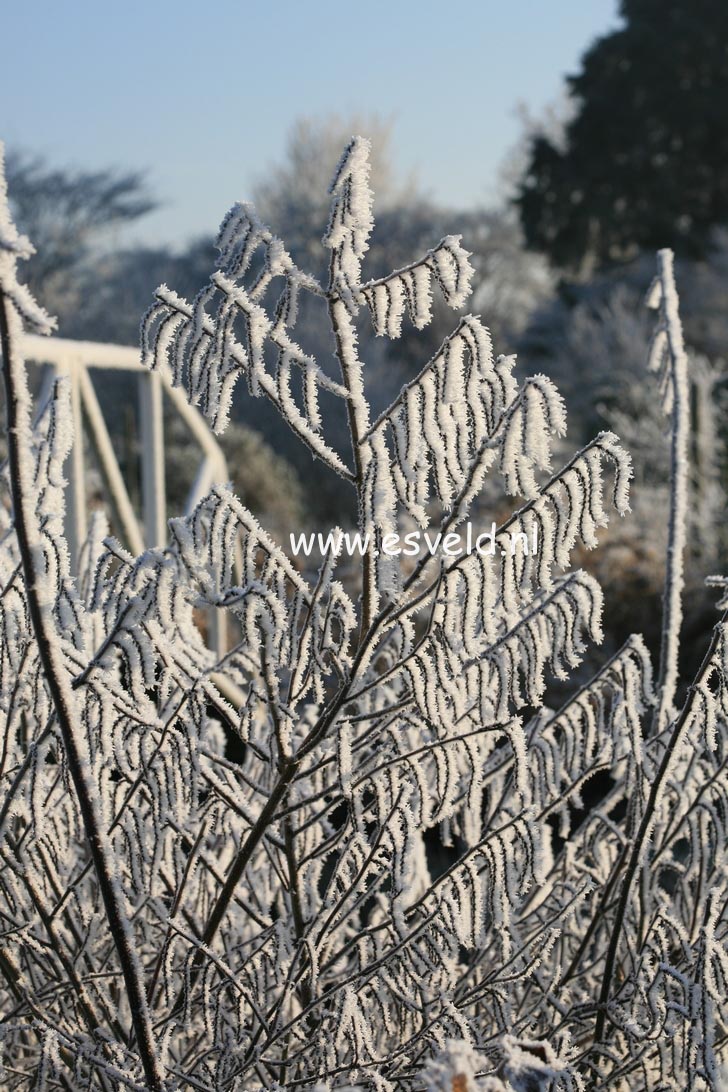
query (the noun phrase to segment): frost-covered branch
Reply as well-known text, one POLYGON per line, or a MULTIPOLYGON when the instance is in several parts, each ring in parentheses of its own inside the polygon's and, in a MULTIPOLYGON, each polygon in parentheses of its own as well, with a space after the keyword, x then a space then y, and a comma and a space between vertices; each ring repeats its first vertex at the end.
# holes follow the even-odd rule
MULTIPOLYGON (((39 503, 44 480, 38 481, 38 464, 34 464, 30 404, 25 368, 19 349, 23 322, 47 334, 52 324, 15 280, 15 264, 18 257, 26 257, 30 252, 26 242, 15 233, 8 215, 3 179, 0 190, 0 336, 6 404, 9 482, 13 509, 13 522, 23 574, 28 613, 63 744, 64 756, 74 787, 111 934, 116 947, 129 1000, 131 1018, 149 1088, 156 1092, 162 1092, 163 1081, 136 954, 132 929, 114 873, 113 856, 103 825, 103 806, 87 773, 89 762, 85 741, 78 734, 79 709, 71 685, 71 676, 54 614, 54 588, 49 582, 48 525, 59 514, 39 503)), ((81 987, 79 996, 92 1032, 97 1022, 81 987)), ((65 544, 57 536, 52 548, 59 551, 58 566, 62 580, 65 544)))
POLYGON ((659 698, 655 716, 656 729, 661 732, 672 713, 678 681, 678 664, 684 580, 689 473, 688 454, 690 431, 690 392, 687 355, 685 349, 673 268, 673 253, 667 249, 658 252, 658 272, 648 295, 648 305, 658 311, 659 317, 651 345, 648 366, 650 371, 657 373, 662 393, 664 412, 671 417, 670 442, 670 507, 668 527, 667 557, 658 684, 659 698))

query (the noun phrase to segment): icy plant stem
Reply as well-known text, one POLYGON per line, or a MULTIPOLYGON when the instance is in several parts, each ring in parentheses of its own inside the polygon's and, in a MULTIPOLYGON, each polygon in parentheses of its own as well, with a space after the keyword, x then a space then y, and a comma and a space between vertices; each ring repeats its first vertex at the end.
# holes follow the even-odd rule
MULTIPOLYGON (((367 534, 366 513, 363 498, 364 477, 369 456, 369 444, 366 438, 369 430, 369 410, 364 391, 361 363, 356 353, 356 334, 353 321, 341 299, 330 298, 329 303, 330 322, 335 336, 336 348, 344 385, 349 395, 347 402, 349 427, 354 460, 359 512, 360 531, 367 534)), ((375 577, 372 553, 374 546, 370 545, 363 559, 362 570, 362 609, 360 635, 366 634, 372 624, 376 598, 375 577)))
POLYGON ((14 333, 20 330, 20 319, 12 305, 0 291, 0 330, 6 403, 9 470, 15 529, 22 562, 29 613, 45 678, 51 695, 63 742, 66 759, 76 794, 111 933, 119 958, 129 1002, 133 1027, 148 1086, 154 1092, 162 1092, 163 1076, 156 1055, 146 998, 136 957, 131 926, 123 906, 123 897, 114 880, 110 863, 111 853, 92 786, 86 775, 82 746, 76 737, 77 709, 69 673, 53 631, 53 622, 37 591, 45 576, 37 571, 35 544, 39 537, 33 506, 26 495, 23 484, 33 479, 31 453, 27 446, 30 429, 30 407, 23 362, 16 348, 14 333))
POLYGON ((664 594, 660 659, 657 685, 658 703, 655 715, 655 726, 659 732, 665 727, 673 707, 678 678, 678 663, 684 577, 683 570, 687 517, 688 481, 688 450, 690 430, 690 395, 686 356, 673 269, 673 254, 669 249, 658 252, 658 275, 663 295, 662 303, 670 364, 670 381, 672 388, 672 405, 670 495, 666 574, 664 594))
MULTIPOLYGON (((661 292, 662 331, 667 341, 666 351, 669 355, 669 382, 671 386, 671 478, 666 575, 663 603, 662 632, 654 725, 658 732, 667 726, 673 707, 678 678, 679 641, 682 616, 683 567, 687 518, 688 452, 690 421, 690 398, 687 363, 674 276, 672 251, 666 249, 658 253, 658 282, 661 292)), ((716 627, 709 650, 672 731, 659 769, 651 785, 648 800, 627 861, 606 959, 595 1029, 595 1043, 603 1040, 609 999, 616 958, 633 880, 642 858, 644 845, 652 826, 656 804, 684 732, 690 721, 693 694, 710 666, 721 628, 716 627)))

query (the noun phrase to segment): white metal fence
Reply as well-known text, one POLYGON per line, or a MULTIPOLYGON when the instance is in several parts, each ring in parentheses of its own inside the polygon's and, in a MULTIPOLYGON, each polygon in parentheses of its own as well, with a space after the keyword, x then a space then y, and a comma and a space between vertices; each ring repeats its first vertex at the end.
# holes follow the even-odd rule
MULTIPOLYGON (((226 482, 229 476, 224 454, 201 414, 188 403, 183 393, 172 386, 170 374, 164 370, 152 372, 143 367, 137 349, 118 345, 25 335, 24 350, 27 359, 48 367, 43 380, 46 386, 56 376, 66 376, 70 382, 75 441, 67 466, 67 533, 72 564, 76 563, 87 534, 88 520, 86 445, 87 439, 102 481, 103 497, 126 545, 136 555, 146 547, 164 545, 167 537, 166 514, 165 451, 163 397, 167 397, 200 448, 200 461, 184 509, 189 512, 213 484, 226 482), (136 374, 138 387, 141 511, 136 511, 129 494, 94 386, 91 371, 123 371, 136 374)), ((209 625, 211 646, 222 653, 226 645, 221 612, 212 610, 209 625)))
POLYGON ((201 457, 197 473, 186 503, 186 511, 190 510, 214 483, 227 481, 228 473, 224 454, 200 413, 189 405, 183 393, 172 386, 169 374, 164 371, 151 372, 142 366, 137 349, 125 346, 28 335, 23 339, 26 359, 49 366, 48 380, 59 375, 67 376, 71 386, 75 442, 68 470, 69 490, 68 538, 72 557, 76 558, 87 533, 86 469, 84 436, 90 441, 104 485, 104 494, 129 548, 137 554, 146 546, 163 545, 166 540, 166 498, 164 444, 163 393, 167 397, 199 445, 201 457), (126 371, 137 375, 139 404, 142 504, 141 518, 134 510, 119 465, 89 370, 126 371))

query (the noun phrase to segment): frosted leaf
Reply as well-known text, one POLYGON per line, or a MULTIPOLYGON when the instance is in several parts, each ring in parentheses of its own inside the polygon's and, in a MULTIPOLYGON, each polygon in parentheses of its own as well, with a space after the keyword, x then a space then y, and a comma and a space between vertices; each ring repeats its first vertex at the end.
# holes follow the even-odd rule
MULTIPOLYGON (((490 335, 477 318, 468 315, 445 341, 439 351, 372 427, 371 434, 375 452, 370 469, 372 489, 383 498, 396 497, 424 527, 432 479, 437 497, 447 506, 465 485, 477 459, 482 458, 482 449, 489 436, 494 433, 506 407, 515 394, 515 383, 511 376, 512 360, 503 357, 493 360, 490 335), (465 392, 465 399, 453 396, 456 391, 465 392)), ((381 503, 373 508, 377 514, 383 507, 381 503)))
POLYGON ((335 172, 330 191, 332 196, 328 227, 322 243, 332 251, 332 267, 331 290, 341 296, 350 311, 355 311, 358 297, 361 274, 361 261, 369 246, 369 237, 373 227, 372 204, 373 195, 369 185, 370 165, 369 160, 370 142, 362 137, 354 137, 344 152, 335 172))
POLYGON ((156 299, 142 322, 142 359, 150 368, 169 366, 174 384, 185 388, 192 404, 198 405, 216 433, 226 428, 236 382, 241 375, 247 379, 249 392, 256 397, 265 396, 277 407, 285 421, 319 459, 346 477, 350 475, 341 459, 322 437, 317 391, 322 388, 344 399, 347 392, 323 373, 313 357, 303 351, 289 334, 296 320, 301 291, 320 296, 322 291, 317 282, 296 267, 282 245, 259 220, 249 204, 235 205, 222 224, 218 236, 219 262, 208 283, 190 304, 163 284, 157 291, 156 299), (299 401, 292 392, 292 370, 301 371, 305 397, 299 401), (270 372, 267 359, 268 348, 276 358, 275 368, 270 372), (266 305, 265 296, 273 292, 275 301, 266 305))
POLYGON ((375 333, 393 338, 400 337, 402 319, 406 310, 415 328, 421 329, 428 325, 432 317, 432 281, 436 282, 441 289, 446 303, 454 309, 462 307, 470 294, 473 270, 468 260, 470 256, 460 245, 461 236, 447 236, 422 259, 387 276, 362 285, 360 291, 370 310, 375 333))

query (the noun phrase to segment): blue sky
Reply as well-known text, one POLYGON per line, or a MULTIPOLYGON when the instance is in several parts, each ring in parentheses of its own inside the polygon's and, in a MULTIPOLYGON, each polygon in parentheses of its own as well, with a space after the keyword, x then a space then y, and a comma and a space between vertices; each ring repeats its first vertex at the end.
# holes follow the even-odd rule
POLYGON ((588 42, 617 24, 617 0, 439 0, 369 0, 360 4, 312 0, 267 2, 137 0, 15 3, 3 5, 3 60, 0 66, 0 137, 10 145, 44 154, 56 166, 146 168, 150 187, 165 206, 145 221, 148 241, 182 242, 192 235, 212 232, 231 202, 246 197, 253 182, 265 176, 265 167, 281 159, 291 124, 299 116, 378 115, 393 120, 395 166, 404 174, 414 173, 424 192, 453 207, 487 202, 495 190, 499 165, 519 136, 518 103, 536 114, 559 97, 563 75, 574 70, 588 42))

